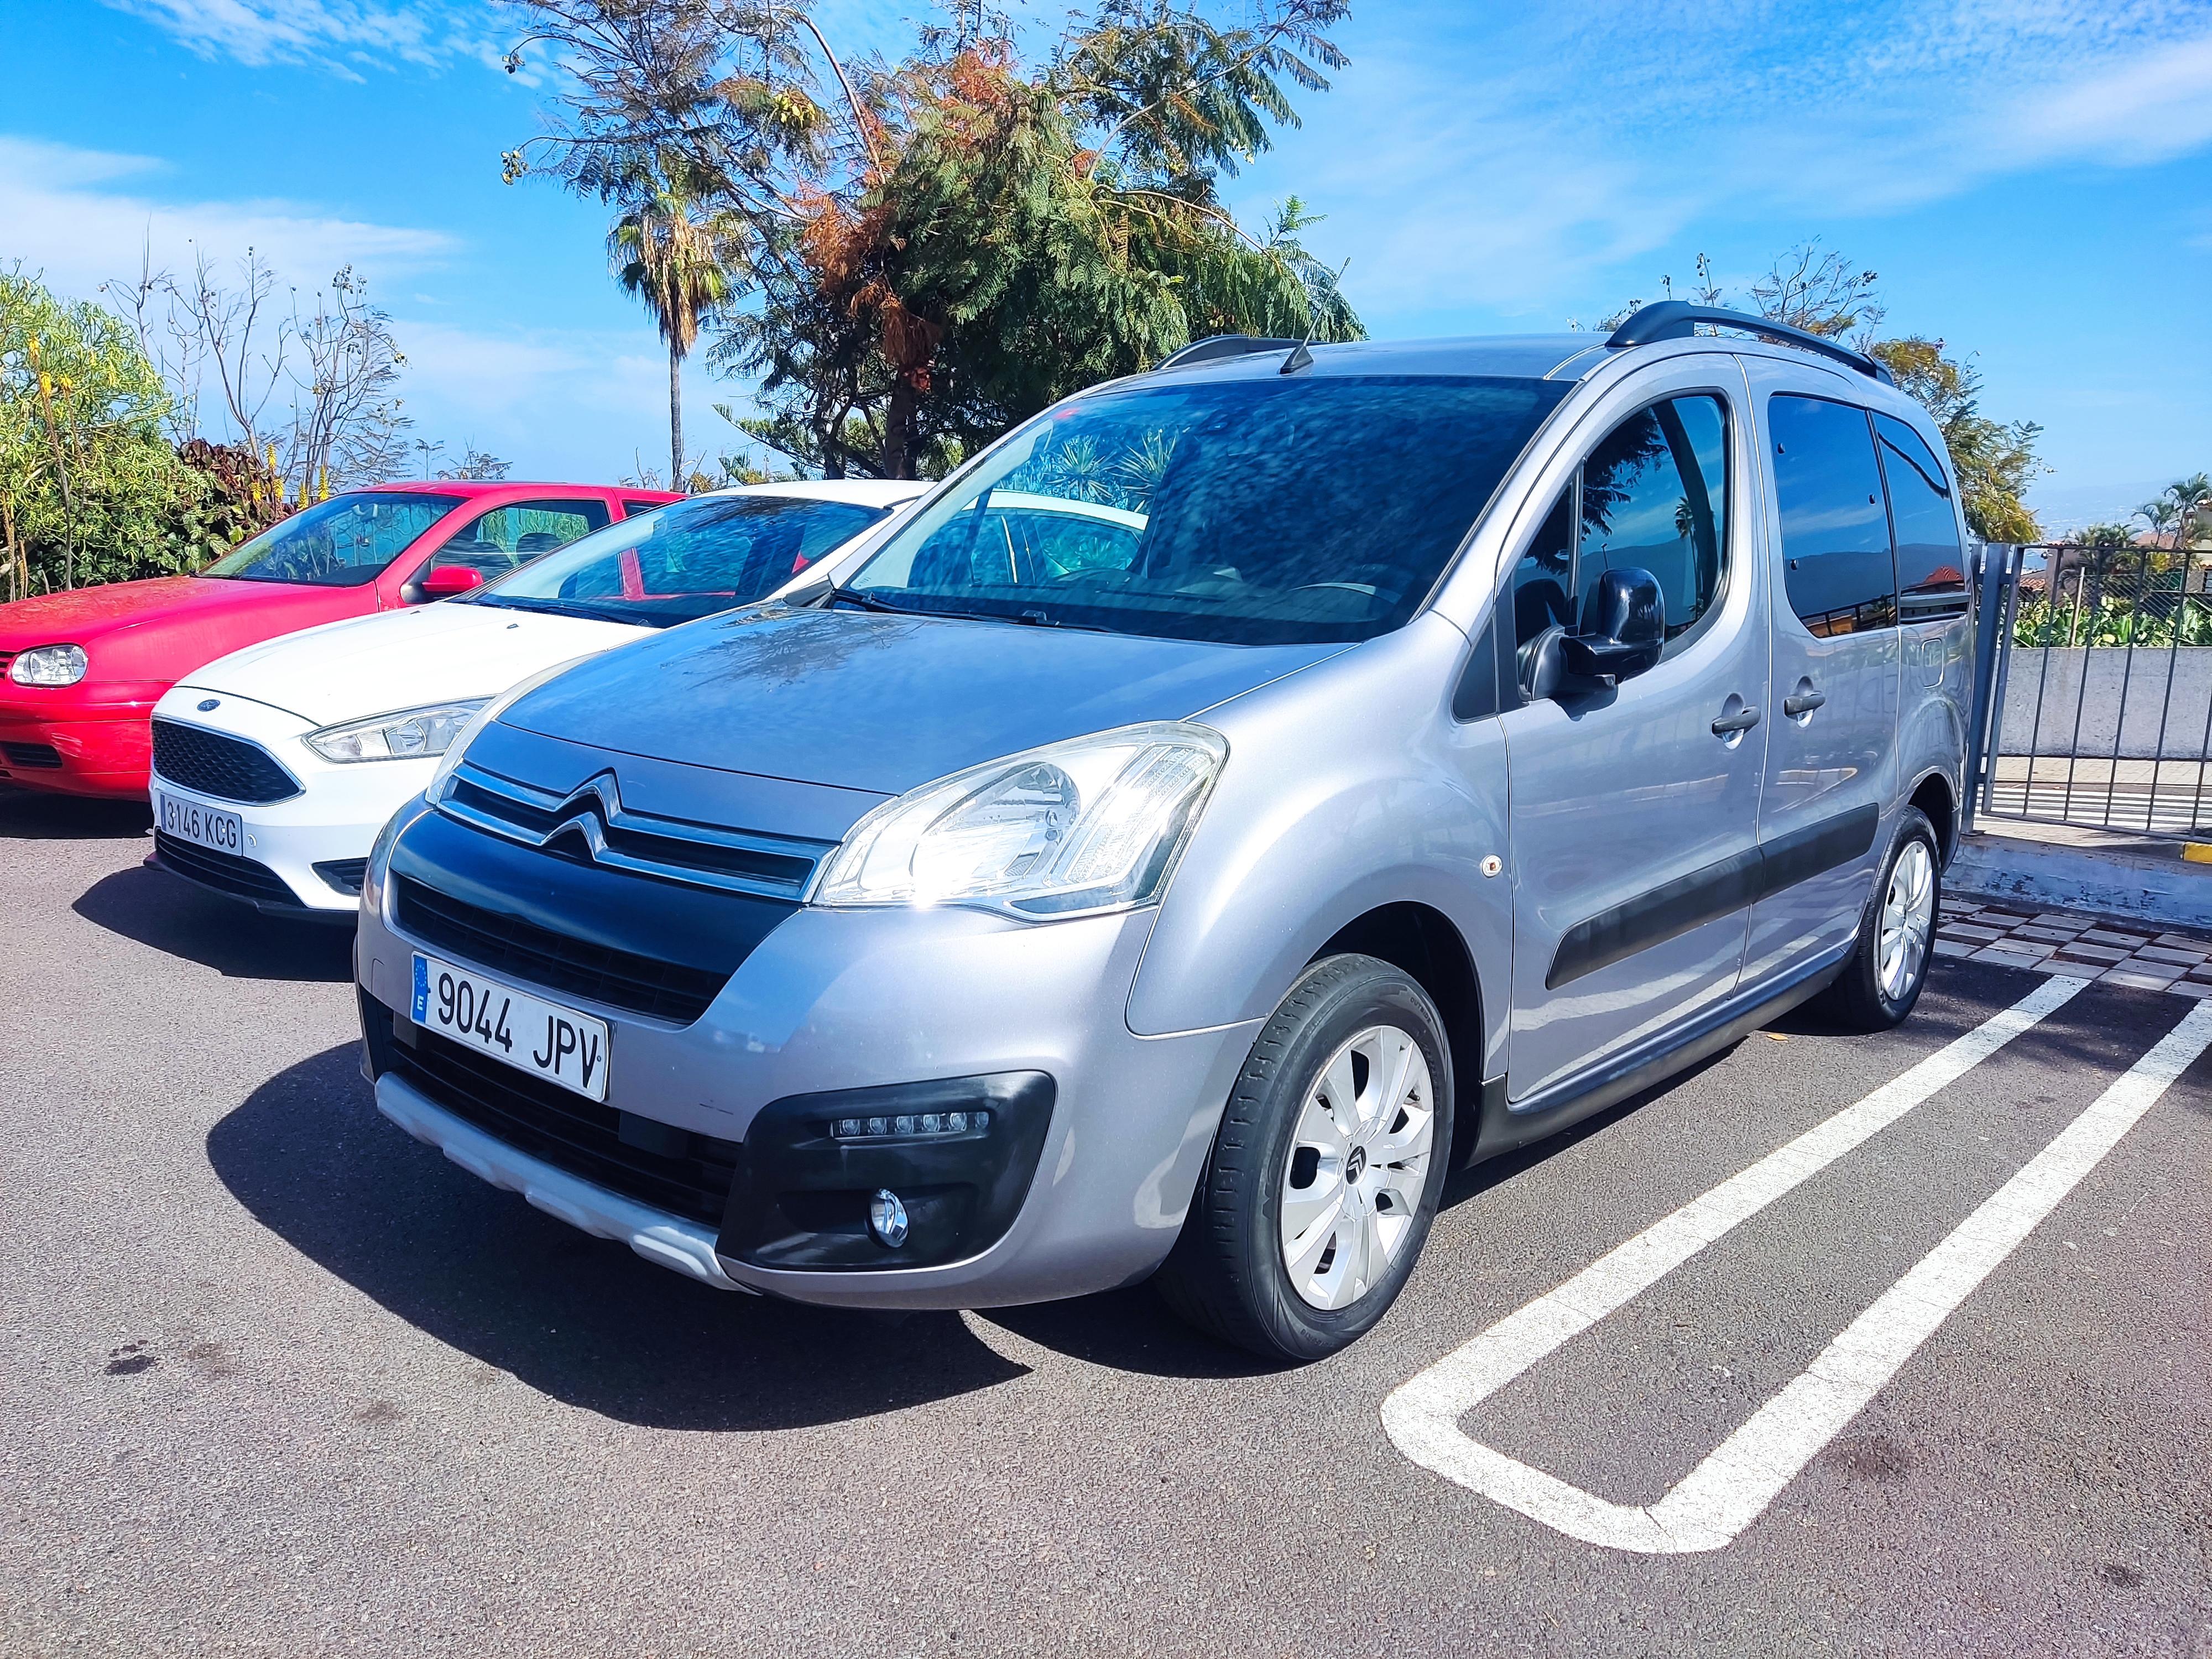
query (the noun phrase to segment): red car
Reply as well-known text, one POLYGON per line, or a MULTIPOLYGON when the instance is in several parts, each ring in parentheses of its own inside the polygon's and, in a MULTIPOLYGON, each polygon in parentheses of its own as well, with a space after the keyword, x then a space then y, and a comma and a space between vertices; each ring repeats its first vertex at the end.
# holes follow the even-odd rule
POLYGON ((149 787, 151 708, 175 680, 218 657, 281 634, 456 593, 616 520, 682 497, 662 492, 582 485, 444 481, 380 484, 330 497, 251 539, 200 574, 111 584, 0 605, 0 779, 32 789, 89 796, 143 797, 149 787))

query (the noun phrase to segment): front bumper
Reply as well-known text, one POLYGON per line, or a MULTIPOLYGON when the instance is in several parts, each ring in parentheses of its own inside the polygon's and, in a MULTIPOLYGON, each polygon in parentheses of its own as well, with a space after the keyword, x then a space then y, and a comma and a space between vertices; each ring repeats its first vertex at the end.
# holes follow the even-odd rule
POLYGON ((508 1146, 444 1109, 398 1077, 388 1073, 375 1081, 378 1109, 423 1143, 436 1147, 458 1165, 495 1187, 519 1193, 533 1206, 592 1236, 623 1242, 643 1258, 722 1290, 748 1290, 725 1273, 716 1255, 714 1230, 653 1208, 588 1182, 508 1146))
POLYGON ((324 760, 301 739, 313 726, 301 717, 227 695, 217 719, 191 708, 198 692, 179 692, 158 710, 161 716, 258 744, 301 785, 301 793, 268 804, 244 803, 189 788, 155 773, 149 787, 183 800, 238 815, 243 826, 243 858, 274 876, 295 903, 272 895, 258 896, 199 870, 186 858, 161 861, 175 874, 255 903, 265 913, 350 924, 358 908, 358 888, 343 881, 366 857, 377 834, 395 811, 426 785, 437 763, 434 757, 339 764, 324 760))
MULTIPOLYGON (((906 1309, 971 1308, 1049 1300, 1127 1285, 1152 1273, 1175 1242, 1230 1087, 1258 1023, 1153 1038, 1136 1037, 1125 1024, 1126 998, 1151 927, 1152 912, 1036 926, 951 908, 875 912, 796 911, 762 940, 697 1020, 683 1026, 561 993, 548 994, 607 1021, 611 1028, 609 1108, 727 1146, 743 1142, 763 1106, 790 1097, 988 1074, 1042 1072, 1054 1083, 1054 1105, 1025 1197, 1006 1231, 974 1255, 929 1267, 777 1270, 715 1252, 711 1273, 695 1246, 726 1238, 725 1230, 612 1191, 510 1146, 495 1160, 479 1143, 502 1144, 416 1087, 392 1092, 410 1132, 434 1139, 450 1121, 470 1133, 435 1140, 459 1162, 558 1215, 568 1203, 584 1226, 700 1279, 821 1304, 906 1309)), ((405 1018, 414 945, 387 915, 363 912, 356 940, 357 974, 368 995, 405 1018)))
POLYGON ((0 687, 0 780, 27 789, 105 799, 143 798, 150 759, 150 714, 164 689, 161 685, 88 682, 68 688, 23 688, 7 684, 0 687))

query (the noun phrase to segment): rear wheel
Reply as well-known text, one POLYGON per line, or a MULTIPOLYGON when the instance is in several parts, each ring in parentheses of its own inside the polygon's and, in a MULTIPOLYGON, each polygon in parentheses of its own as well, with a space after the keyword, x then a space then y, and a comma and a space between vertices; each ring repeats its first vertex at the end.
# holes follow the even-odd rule
POLYGON ((1918 808, 1905 807, 1861 921, 1857 946, 1841 976, 1824 996, 1821 1006, 1830 1015, 1855 1030, 1871 1032, 1893 1028, 1909 1016, 1924 985, 1940 894, 1941 874, 1934 827, 1918 808))
POLYGON ((1180 1239, 1156 1282, 1170 1307, 1208 1334, 1272 1358, 1316 1360, 1349 1345, 1382 1316, 1408 1278, 1433 1218, 1449 1158, 1450 1072, 1441 1020, 1427 994, 1407 975, 1376 958, 1346 954, 1315 964, 1290 993, 1256 1041, 1230 1101, 1180 1239))

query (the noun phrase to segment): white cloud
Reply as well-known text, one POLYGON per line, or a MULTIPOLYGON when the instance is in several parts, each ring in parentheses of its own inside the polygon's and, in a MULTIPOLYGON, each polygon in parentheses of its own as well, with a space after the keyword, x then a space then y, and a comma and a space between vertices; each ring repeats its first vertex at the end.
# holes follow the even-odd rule
POLYGON ((1995 177, 2063 162, 2131 167, 2188 155, 2212 141, 2212 9, 2192 0, 1972 0, 1776 8, 1752 0, 1631 5, 1625 0, 1583 0, 1492 24, 1489 9, 1398 15, 1386 32, 1354 42, 1355 64, 1327 96, 1304 99, 1308 132, 1285 140, 1300 188, 1332 216, 1320 245, 1356 253, 1348 284, 1364 308, 1380 314, 1468 305, 1555 307, 1561 289, 1613 263, 1667 246, 1684 228, 1704 218, 1807 216, 1825 222, 1946 199, 1995 177))
POLYGON ((57 291, 75 298, 94 298, 103 282, 136 277, 146 256, 156 269, 187 270, 199 253, 226 268, 252 247, 287 282, 307 291, 325 283, 335 270, 349 263, 374 278, 433 264, 456 248, 453 238, 434 229, 364 223, 279 200, 176 203, 106 186, 165 170, 157 161, 0 136, 0 259, 21 259, 57 291))
POLYGON ((252 67, 281 63, 317 64, 350 78, 360 79, 353 66, 386 66, 397 60, 431 67, 458 58, 496 64, 500 54, 495 42, 509 32, 489 7, 479 4, 362 3, 360 0, 105 0, 107 4, 150 22, 203 58, 228 57, 252 67))

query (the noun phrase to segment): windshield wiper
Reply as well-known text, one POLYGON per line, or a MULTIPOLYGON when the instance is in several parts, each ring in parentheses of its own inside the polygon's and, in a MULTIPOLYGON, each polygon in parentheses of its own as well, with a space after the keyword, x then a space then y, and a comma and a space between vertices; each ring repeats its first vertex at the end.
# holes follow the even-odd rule
POLYGON ((833 608, 841 602, 849 603, 869 611, 884 614, 909 615, 933 615, 941 613, 921 611, 894 605, 859 591, 832 585, 819 603, 825 608, 833 608))
POLYGON ((487 596, 481 599, 471 599, 465 602, 495 608, 507 608, 528 612, 564 616, 581 619, 613 623, 627 621, 595 608, 576 604, 523 597, 487 596))
POLYGON ((872 612, 938 618, 977 620, 1035 627, 1061 628, 1081 631, 1108 633, 1114 630, 1091 625, 1050 621, 1041 610, 1014 614, 901 606, 855 590, 833 586, 820 602, 826 608, 844 600, 872 612))

